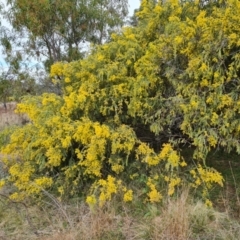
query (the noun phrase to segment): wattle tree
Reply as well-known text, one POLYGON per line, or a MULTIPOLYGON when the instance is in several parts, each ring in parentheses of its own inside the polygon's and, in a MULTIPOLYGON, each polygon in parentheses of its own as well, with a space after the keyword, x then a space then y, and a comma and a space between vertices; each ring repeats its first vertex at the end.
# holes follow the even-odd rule
POLYGON ((219 148, 228 151, 240 152, 240 122, 239 118, 240 106, 240 50, 240 41, 238 37, 240 33, 240 2, 235 0, 217 1, 152 1, 142 0, 141 7, 136 14, 137 26, 124 27, 120 34, 112 34, 110 42, 93 48, 87 58, 69 63, 59 62, 51 67, 51 76, 56 84, 60 81, 63 88, 63 96, 48 94, 36 97, 26 97, 18 107, 18 112, 27 113, 32 123, 17 129, 12 133, 9 142, 3 146, 1 152, 13 157, 5 159, 9 172, 9 177, 0 181, 2 185, 9 180, 17 187, 11 198, 22 198, 26 196, 38 196, 42 189, 48 188, 63 197, 81 194, 85 196, 89 204, 103 204, 115 195, 121 196, 124 201, 131 201, 135 197, 143 201, 158 202, 166 195, 171 196, 175 194, 177 188, 187 184, 190 188, 201 188, 203 198, 207 199, 209 190, 215 184, 223 185, 223 179, 220 173, 206 165, 205 161, 209 151, 219 148), (182 150, 187 147, 193 149, 193 155, 185 159, 182 150))

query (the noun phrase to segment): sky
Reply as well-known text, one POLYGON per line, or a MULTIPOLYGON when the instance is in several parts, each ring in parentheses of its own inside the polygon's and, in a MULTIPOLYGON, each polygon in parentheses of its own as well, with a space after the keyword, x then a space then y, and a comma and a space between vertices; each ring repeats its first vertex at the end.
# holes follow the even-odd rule
POLYGON ((129 4, 128 2, 129 6, 129 14, 130 16, 133 15, 134 9, 136 9, 140 7, 140 0, 128 0, 129 4))

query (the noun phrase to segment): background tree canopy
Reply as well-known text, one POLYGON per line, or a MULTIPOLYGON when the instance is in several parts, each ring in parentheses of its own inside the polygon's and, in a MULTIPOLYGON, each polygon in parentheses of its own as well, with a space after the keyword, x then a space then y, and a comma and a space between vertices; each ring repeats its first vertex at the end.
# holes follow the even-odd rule
POLYGON ((39 69, 39 62, 41 62, 48 74, 50 67, 54 62, 60 61, 64 61, 68 62, 80 59, 85 55, 89 44, 101 44, 107 41, 112 31, 118 31, 123 24, 128 13, 127 0, 111 1, 113 0, 74 0, 70 1, 56 0, 45 0, 41 1, 37 0, 30 1, 22 0, 8 0, 5 8, 2 8, 1 13, 4 19, 9 21, 11 26, 11 30, 5 27, 1 27, 0 37, 5 56, 5 60, 9 66, 8 74, 14 75, 16 80, 24 82, 28 85, 28 78, 27 73, 31 72, 35 77, 38 85, 41 84, 44 91, 52 92, 53 91, 60 93, 60 89, 51 85, 47 76, 43 69, 39 69), (25 75, 25 79, 18 79, 19 75, 25 75), (37 68, 33 67, 35 64, 37 68))
MULTIPOLYGON (((18 33, 23 34, 24 38, 27 38, 23 50, 34 57, 42 57, 46 58, 45 65, 48 69, 51 63, 59 61, 72 61, 81 58, 84 46, 84 42, 89 42, 101 44, 108 39, 110 32, 122 26, 127 13, 127 0, 116 1, 108 0, 101 1, 95 0, 75 0, 71 1, 55 0, 34 0, 30 2, 25 0, 8 0, 8 8, 6 14, 15 31, 14 34, 18 33)), ((6 40, 6 49, 11 42, 6 40)), ((15 45, 19 40, 15 38, 15 45)))
POLYGON ((238 37, 240 33, 240 2, 235 0, 221 1, 152 1, 142 0, 141 7, 136 13, 137 26, 124 27, 121 33, 112 33, 110 42, 92 48, 91 53, 84 59, 70 63, 58 62, 51 67, 51 75, 54 82, 63 81, 63 96, 48 94, 36 97, 26 97, 18 107, 19 112, 27 112, 32 123, 18 129, 12 134, 9 142, 2 148, 2 152, 19 157, 20 161, 5 161, 10 173, 8 180, 14 182, 17 188, 12 198, 20 198, 26 195, 35 195, 40 193, 41 188, 53 187, 61 196, 79 194, 87 195, 87 202, 92 205, 98 201, 101 205, 115 194, 120 194, 126 202, 135 197, 157 203, 166 194, 172 197, 176 188, 187 183, 190 187, 201 188, 203 197, 207 198, 208 190, 216 183, 222 185, 222 175, 206 165, 205 160, 209 150, 220 148, 229 151, 240 152, 239 136, 240 130, 239 110, 240 102, 239 90, 240 44, 238 37), (195 149, 193 155, 187 159, 183 158, 182 152, 185 146, 195 149), (165 184, 166 188, 160 188, 165 184))

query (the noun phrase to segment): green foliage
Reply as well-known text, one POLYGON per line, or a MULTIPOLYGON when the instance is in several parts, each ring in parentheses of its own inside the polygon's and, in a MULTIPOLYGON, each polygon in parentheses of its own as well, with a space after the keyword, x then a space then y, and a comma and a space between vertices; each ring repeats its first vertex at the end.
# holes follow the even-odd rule
POLYGON ((8 50, 11 45, 10 41, 17 45, 21 44, 24 54, 28 54, 36 60, 40 57, 46 58, 45 65, 49 71, 50 64, 57 61, 72 61, 82 58, 82 54, 85 41, 101 44, 108 39, 109 34, 112 30, 122 26, 123 21, 127 14, 127 0, 114 1, 104 0, 105 1, 87 0, 76 0, 68 1, 60 0, 44 1, 34 0, 30 2, 25 0, 8 0, 8 9, 3 13, 7 20, 9 19, 16 34, 23 34, 25 41, 24 43, 15 38, 9 36, 5 30, 2 39, 2 45, 8 50))
POLYGON ((7 99, 7 98, 9 95, 9 93, 11 85, 9 81, 2 79, 0 79, 0 93, 1 101, 5 103, 7 99))
POLYGON ((210 2, 205 4, 191 1, 181 2, 175 0, 160 2, 143 0, 140 9, 136 14, 138 26, 124 28, 121 34, 112 34, 110 42, 101 46, 94 47, 86 59, 69 63, 60 62, 53 65, 50 73, 55 83, 63 82, 63 96, 48 94, 35 98, 27 98, 18 107, 18 111, 28 113, 32 123, 14 132, 9 143, 1 150, 7 154, 16 154, 22 159, 18 162, 5 161, 9 168, 10 175, 9 180, 14 182, 19 191, 13 197, 21 197, 27 194, 39 194, 41 188, 50 187, 56 188, 61 196, 79 194, 87 195, 88 204, 103 203, 111 199, 114 194, 119 194, 126 202, 135 197, 152 202, 158 202, 166 194, 170 196, 174 195, 176 188, 188 182, 191 187, 202 188, 203 197, 207 198, 208 190, 216 183, 222 185, 222 176, 214 169, 206 166, 205 159, 209 151, 218 147, 240 153, 239 135, 240 131, 239 112, 240 101, 239 90, 240 59, 239 50, 240 18, 238 14, 240 10, 240 2, 233 0, 218 3, 210 2), (181 156, 181 149, 184 144, 195 149, 192 157, 185 160, 181 156), (133 186, 138 186, 141 190, 136 190, 133 186), (149 145, 146 139, 150 140, 149 145))
POLYGON ((40 92, 37 87, 37 85, 33 77, 31 76, 27 73, 19 72, 17 76, 15 78, 12 74, 14 73, 9 68, 7 72, 2 72, 0 78, 0 101, 4 103, 8 102, 9 101, 20 101, 20 100, 23 95, 30 94, 34 95, 40 92))

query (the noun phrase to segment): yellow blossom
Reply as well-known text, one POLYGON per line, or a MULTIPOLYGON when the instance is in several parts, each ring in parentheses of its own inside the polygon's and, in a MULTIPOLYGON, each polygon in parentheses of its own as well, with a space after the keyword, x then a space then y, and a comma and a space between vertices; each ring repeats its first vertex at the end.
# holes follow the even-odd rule
POLYGON ((95 205, 97 201, 95 196, 93 195, 89 196, 87 196, 86 201, 90 206, 93 205, 95 205))
POLYGON ((149 199, 149 200, 151 203, 160 202, 162 198, 162 195, 154 188, 148 193, 149 199))
POLYGON ((205 202, 205 205, 209 207, 212 207, 212 203, 208 198, 205 202))
POLYGON ((113 164, 111 168, 112 168, 112 170, 118 174, 124 170, 124 167, 121 165, 117 164, 113 164))
POLYGON ((133 197, 133 191, 132 190, 128 190, 124 195, 124 199, 123 197, 124 202, 127 202, 132 201, 133 197))

